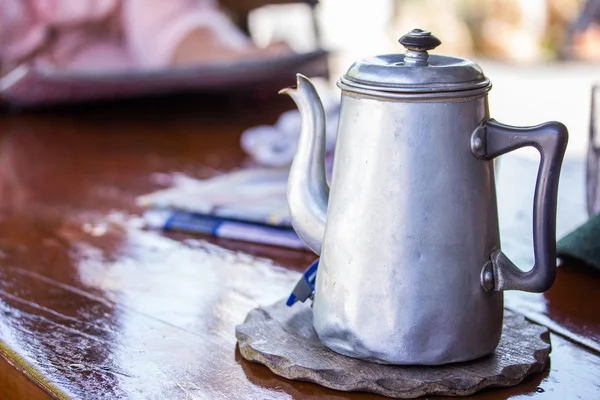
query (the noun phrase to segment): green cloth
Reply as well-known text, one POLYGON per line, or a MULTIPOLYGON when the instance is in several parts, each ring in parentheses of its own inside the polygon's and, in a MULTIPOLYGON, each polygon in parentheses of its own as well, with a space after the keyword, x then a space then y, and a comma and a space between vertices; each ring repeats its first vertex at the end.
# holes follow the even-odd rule
POLYGON ((584 263, 597 269, 600 269, 600 214, 596 214, 584 224, 558 241, 557 246, 557 256, 561 257, 574 259, 584 263))

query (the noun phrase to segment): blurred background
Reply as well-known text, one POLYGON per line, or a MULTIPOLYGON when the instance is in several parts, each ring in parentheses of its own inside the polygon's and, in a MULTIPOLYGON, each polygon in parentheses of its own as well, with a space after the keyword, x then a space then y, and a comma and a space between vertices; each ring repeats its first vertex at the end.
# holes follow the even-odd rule
MULTIPOLYGON (((568 126, 572 134, 569 149, 571 155, 581 155, 586 152, 590 109, 589 102, 591 87, 600 77, 600 0, 371 0, 367 2, 359 0, 321 0, 316 15, 322 46, 333 52, 330 58, 330 72, 332 85, 357 58, 378 54, 402 52, 402 47, 397 42, 400 36, 413 28, 418 27, 432 31, 443 43, 433 52, 460 56, 472 59, 479 63, 495 85, 489 97, 493 117, 508 123, 518 125, 531 125, 547 120, 561 120, 568 126)), ((310 24, 305 24, 311 11, 303 4, 291 4, 263 7, 250 14, 250 30, 257 43, 265 44, 273 40, 285 40, 296 50, 301 51, 316 45, 310 24)))
MULTIPOLYGON (((398 51, 396 41, 400 35, 416 26, 424 26, 444 39, 437 51, 467 57, 488 58, 501 61, 521 63, 532 63, 568 60, 600 61, 600 2, 592 0, 373 0, 368 2, 357 0, 321 0, 316 12, 323 45, 329 49, 352 53, 398 51)), ((250 18, 250 29, 256 41, 264 45, 275 38, 286 40, 297 50, 306 49, 314 44, 314 38, 309 25, 303 22, 309 11, 304 5, 267 6, 253 12, 250 18)))
MULTIPOLYGON (((570 130, 570 140, 564 166, 567 173, 561 183, 563 198, 559 199, 559 208, 567 209, 572 217, 558 225, 559 236, 585 221, 585 161, 589 140, 591 88, 600 78, 600 0, 225 0, 83 0, 75 4, 67 0, 0 0, 0 102, 19 101, 35 105, 43 105, 55 100, 85 101, 98 92, 97 98, 114 99, 123 94, 140 94, 183 89, 199 92, 217 87, 232 97, 242 82, 253 80, 259 99, 276 95, 278 88, 293 84, 295 72, 322 77, 320 84, 324 96, 337 101, 340 93, 334 84, 356 59, 377 54, 404 52, 397 40, 401 35, 416 27, 432 31, 443 43, 434 52, 473 59, 480 64, 494 86, 489 96, 492 117, 506 124, 525 126, 552 120, 562 121, 570 130), (326 62, 326 70, 312 70, 307 66, 317 59, 326 62)), ((509 190, 516 175, 530 191, 515 191, 510 201, 500 205, 500 212, 508 222, 531 202, 539 155, 530 148, 503 157, 498 178, 499 190, 509 190)), ((299 133, 298 117, 288 117, 292 139, 299 133)), ((266 133, 278 134, 275 128, 266 133)))

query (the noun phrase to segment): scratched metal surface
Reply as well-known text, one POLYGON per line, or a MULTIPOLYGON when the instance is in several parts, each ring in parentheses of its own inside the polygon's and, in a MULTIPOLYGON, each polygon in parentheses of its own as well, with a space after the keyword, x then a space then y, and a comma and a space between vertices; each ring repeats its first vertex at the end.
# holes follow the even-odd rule
MULTIPOLYGON (((255 124, 273 122, 282 107, 292 107, 287 100, 248 106, 248 102, 209 98, 190 102, 136 103, 126 107, 108 107, 50 114, 1 115, 0 127, 0 353, 13 367, 0 366, 1 376, 24 375, 51 398, 90 399, 368 399, 373 395, 339 393, 307 383, 287 381, 241 358, 235 347, 234 326, 244 319, 246 312, 259 304, 268 304, 285 296, 301 270, 313 259, 311 254, 226 241, 156 233, 142 230, 134 197, 162 186, 174 172, 202 178, 246 165, 238 144, 240 131, 255 124)), ((560 268, 556 286, 545 295, 523 296, 516 305, 595 342, 600 336, 600 319, 597 306, 600 295, 600 275, 578 265, 560 268)), ((592 399, 599 391, 600 357, 588 349, 554 334, 550 369, 514 388, 486 391, 475 396, 482 399, 575 396, 592 399)), ((527 264, 527 247, 519 248, 506 239, 507 252, 518 262, 527 264)), ((507 228, 525 242, 530 241, 526 211, 520 224, 507 228)), ((500 199, 514 198, 521 188, 499 182, 500 199)), ((0 387, 0 398, 10 398, 11 388, 0 387)), ((502 165, 504 175, 512 170, 508 162, 502 165)), ((500 215, 512 219, 510 208, 500 215)), ((522 165, 535 171, 535 162, 522 165)), ((574 220, 563 212, 563 219, 574 220)))

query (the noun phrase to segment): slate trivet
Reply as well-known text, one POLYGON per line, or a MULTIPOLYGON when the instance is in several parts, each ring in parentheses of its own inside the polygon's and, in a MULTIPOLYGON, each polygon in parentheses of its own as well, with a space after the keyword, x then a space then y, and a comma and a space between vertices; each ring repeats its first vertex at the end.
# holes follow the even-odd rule
POLYGON ((291 308, 286 306, 284 300, 267 307, 260 307, 250 311, 243 324, 236 326, 236 333, 240 352, 245 359, 265 365, 276 374, 289 379, 313 382, 328 388, 344 391, 364 391, 397 398, 413 398, 426 395, 443 395, 466 396, 488 387, 503 387, 517 385, 529 375, 543 371, 546 365, 551 348, 548 328, 529 322, 524 317, 504 309, 504 328, 500 343, 493 354, 473 361, 432 367, 383 365, 355 359, 338 354, 326 348, 319 340, 312 326, 312 310, 309 303, 297 303, 291 308))

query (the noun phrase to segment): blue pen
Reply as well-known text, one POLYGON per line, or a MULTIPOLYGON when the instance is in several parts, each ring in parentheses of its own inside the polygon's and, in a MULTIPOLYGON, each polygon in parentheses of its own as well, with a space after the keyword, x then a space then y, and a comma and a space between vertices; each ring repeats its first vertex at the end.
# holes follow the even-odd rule
POLYGON ((218 237, 297 249, 307 249, 307 247, 292 229, 281 228, 258 224, 219 218, 183 211, 152 209, 144 212, 144 218, 147 226, 156 229, 175 230, 210 235, 218 237))
POLYGON ((319 263, 319 258, 312 263, 304 273, 290 295, 287 301, 286 300, 286 305, 290 307, 298 301, 304 302, 309 298, 313 301, 315 288, 317 271, 319 263))

